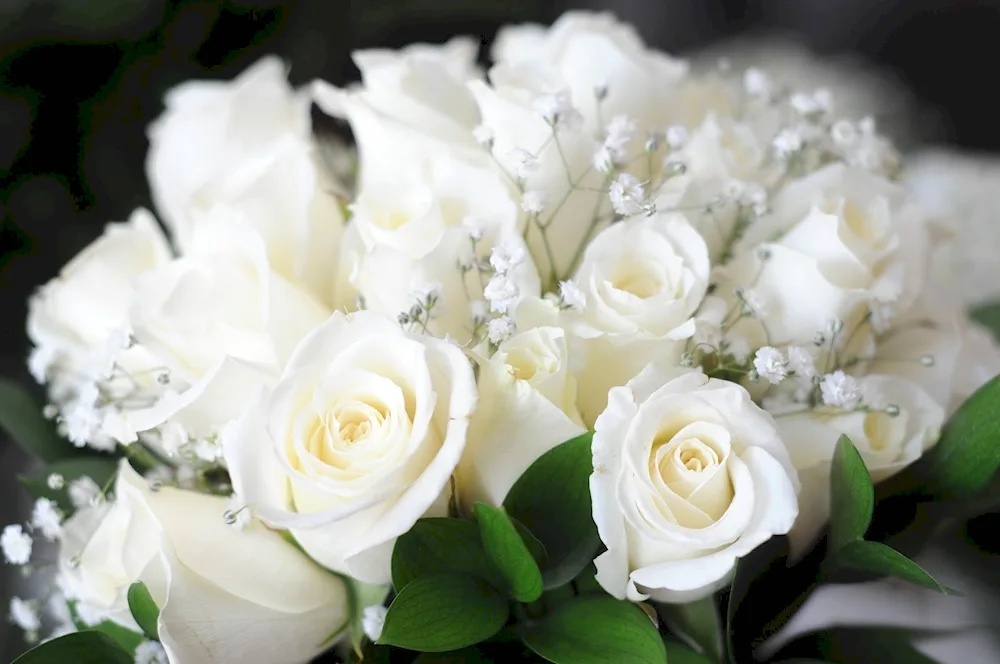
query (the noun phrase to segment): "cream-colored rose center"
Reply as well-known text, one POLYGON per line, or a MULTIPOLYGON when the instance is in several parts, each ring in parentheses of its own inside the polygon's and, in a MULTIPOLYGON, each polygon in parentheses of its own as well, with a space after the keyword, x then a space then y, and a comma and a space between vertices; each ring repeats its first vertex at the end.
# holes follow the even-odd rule
POLYGON ((649 473, 659 487, 673 518, 681 526, 695 528, 707 527, 722 517, 732 501, 733 489, 727 468, 730 440, 728 432, 720 426, 703 422, 685 425, 679 430, 672 428, 661 429, 653 441, 649 462, 649 473))
MULTIPOLYGON (((307 427, 306 438, 307 442, 306 451, 318 461, 335 468, 345 468, 348 460, 343 454, 352 448, 376 437, 382 430, 388 416, 387 408, 382 404, 374 404, 358 400, 350 400, 335 404, 324 413, 313 418, 307 427)), ((301 460, 292 455, 293 464, 302 471, 301 460)))
POLYGON ((522 380, 529 381, 538 374, 549 375, 558 370, 558 359, 547 355, 540 355, 526 348, 516 348, 507 352, 505 362, 515 377, 522 380))

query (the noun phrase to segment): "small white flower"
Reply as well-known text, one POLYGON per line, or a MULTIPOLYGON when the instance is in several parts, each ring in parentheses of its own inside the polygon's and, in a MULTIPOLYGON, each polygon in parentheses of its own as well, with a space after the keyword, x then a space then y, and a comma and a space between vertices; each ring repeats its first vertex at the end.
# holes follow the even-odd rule
POLYGON ((565 307, 577 309, 581 309, 585 307, 586 301, 585 295, 574 281, 570 280, 566 280, 559 283, 559 297, 561 302, 565 307))
POLYGON ((160 437, 160 447, 167 455, 174 456, 189 442, 190 438, 185 428, 180 424, 174 421, 169 421, 159 427, 160 437))
POLYGON ((498 274, 504 274, 512 270, 523 262, 525 257, 525 250, 520 246, 507 243, 502 243, 493 248, 490 258, 490 264, 498 274))
POLYGON ((635 177, 627 173, 623 173, 609 186, 609 196, 615 212, 624 216, 636 215, 642 211, 645 200, 645 195, 643 184, 635 177))
POLYGON ((789 127, 781 130, 775 138, 773 142, 773 147, 776 154, 779 158, 786 159, 800 150, 803 145, 803 139, 801 131, 797 128, 793 127, 789 127))
POLYGON ((700 318, 695 318, 695 330, 692 338, 695 343, 699 345, 707 346, 713 349, 718 349, 722 342, 722 335, 721 326, 717 323, 700 318))
POLYGON ((812 378, 816 372, 813 358, 807 349, 799 346, 792 346, 787 349, 788 367, 795 375, 807 378, 812 378))
POLYGON ((204 438, 196 441, 193 446, 193 451, 196 457, 200 460, 208 463, 212 463, 218 460, 221 455, 221 447, 209 439, 204 438))
POLYGON ((101 493, 101 489, 94 480, 87 476, 81 476, 71 481, 67 490, 69 499, 74 508, 79 509, 86 507, 92 504, 101 493))
POLYGON ((56 361, 58 354, 55 348, 51 346, 36 346, 31 350, 28 360, 28 365, 29 371, 33 378, 40 384, 45 383, 50 369, 56 361))
POLYGON ((666 129, 666 140, 669 146, 673 150, 677 150, 682 148, 688 141, 688 132, 685 126, 679 125, 672 125, 666 129))
POLYGON ((519 179, 525 179, 539 167, 538 161, 534 155, 527 151, 521 148, 514 148, 507 153, 507 159, 513 167, 515 176, 519 179))
POLYGON ((732 201, 737 201, 741 199, 746 186, 742 181, 735 179, 729 179, 724 183, 722 193, 723 197, 727 200, 732 201))
POLYGON ((226 522, 234 528, 241 531, 245 529, 252 520, 252 516, 251 512, 239 495, 234 493, 230 496, 225 513, 226 522))
POLYGON ((87 370, 88 375, 98 380, 110 378, 114 370, 115 363, 122 350, 128 347, 131 342, 131 328, 126 324, 112 330, 104 342, 89 359, 87 370))
POLYGON ((743 79, 743 87, 747 94, 753 97, 767 97, 770 93, 771 84, 768 76, 761 70, 757 68, 750 68, 745 71, 743 79))
POLYGON ((81 623, 88 626, 93 626, 98 624, 107 619, 107 609, 99 607, 89 603, 80 601, 76 604, 75 609, 76 614, 81 623))
POLYGON ((637 127, 636 122, 626 115, 622 114, 614 117, 608 125, 606 136, 603 143, 603 147, 607 152, 613 162, 621 162, 627 157, 626 153, 627 147, 633 136, 637 127))
POLYGON ((490 304, 490 311, 504 313, 517 303, 520 294, 517 284, 510 278, 504 274, 498 274, 491 277, 484 290, 484 297, 490 304))
POLYGON ((873 329, 877 334, 882 334, 890 329, 894 315, 894 311, 892 307, 889 303, 877 301, 872 301, 869 306, 870 318, 870 322, 873 329))
POLYGON ((28 563, 31 554, 33 541, 30 535, 24 532, 21 524, 11 524, 5 527, 0 538, 0 546, 7 563, 15 565, 23 565, 28 563))
POLYGON ((30 524, 33 528, 41 532, 46 539, 52 541, 58 538, 61 534, 61 523, 63 518, 63 514, 54 501, 44 497, 38 499, 35 503, 32 512, 30 524))
POLYGON ((858 122, 858 129, 866 136, 873 136, 876 132, 876 124, 874 118, 870 116, 866 116, 858 122))
POLYGON ((428 281, 421 279, 414 279, 410 285, 410 294, 416 301, 422 305, 433 305, 440 297, 443 286, 439 281, 428 281))
POLYGON ((62 593, 57 591, 52 593, 46 601, 45 606, 46 611, 51 618, 57 623, 72 623, 72 618, 67 599, 62 593))
POLYGON ((751 350, 746 339, 740 337, 733 339, 727 339, 726 352, 731 355, 739 363, 743 363, 750 354, 751 350))
POLYGON ((787 377, 788 369, 788 361, 780 350, 770 346, 766 346, 757 350, 753 362, 754 366, 759 376, 774 385, 778 384, 787 377))
POLYGON ((96 437, 103 419, 96 404, 99 396, 99 391, 95 384, 91 382, 83 385, 76 397, 68 406, 63 414, 63 421, 66 427, 67 435, 71 442, 78 447, 84 447, 96 437))
POLYGON ((544 192, 534 190, 530 190, 523 193, 521 204, 522 210, 533 215, 538 215, 543 211, 545 204, 545 196, 544 192))
POLYGON ((490 147, 494 140, 494 134, 491 128, 485 125, 481 124, 473 128, 473 135, 476 141, 481 145, 485 147, 490 147))
POLYGON ((849 148, 857 142, 858 138, 858 133, 854 124, 847 120, 842 119, 834 123, 830 131, 831 137, 836 145, 841 148, 849 148))
POLYGON ((170 664, 164 647, 157 641, 145 640, 138 645, 135 650, 134 657, 135 664, 170 664))
POLYGON ((841 369, 832 373, 824 375, 820 384, 822 397, 824 404, 846 410, 853 410, 861 401, 861 390, 857 381, 852 376, 845 374, 841 369))
POLYGON ((553 126, 564 126, 570 128, 579 126, 583 120, 583 116, 572 104, 569 90, 563 90, 551 95, 547 95, 537 98, 533 104, 533 110, 544 118, 546 122, 553 126))
POLYGON ((491 319, 488 325, 488 338, 493 344, 498 345, 510 337, 515 332, 515 326, 513 320, 506 316, 491 319))
POLYGON ((471 316, 475 324, 480 324, 486 320, 489 310, 488 303, 484 300, 472 300, 469 304, 471 316))
POLYGON ((470 238, 473 242, 477 242, 481 240, 483 236, 483 232, 481 222, 477 219, 470 216, 463 217, 462 224, 463 228, 468 232, 470 238))
POLYGON ((362 624, 365 635, 372 641, 377 641, 381 635, 387 611, 386 607, 379 605, 373 605, 364 608, 362 616, 362 624))
POLYGON ((592 161, 594 169, 603 173, 608 173, 614 168, 614 158, 609 149, 603 144, 594 154, 592 161))
POLYGON ((46 480, 46 484, 50 490, 59 490, 63 488, 65 484, 64 478, 61 474, 53 473, 49 474, 46 480))
POLYGON ((9 616, 11 621, 20 628, 27 632, 35 632, 40 629, 41 623, 37 606, 35 602, 30 600, 24 600, 18 597, 11 597, 9 616))

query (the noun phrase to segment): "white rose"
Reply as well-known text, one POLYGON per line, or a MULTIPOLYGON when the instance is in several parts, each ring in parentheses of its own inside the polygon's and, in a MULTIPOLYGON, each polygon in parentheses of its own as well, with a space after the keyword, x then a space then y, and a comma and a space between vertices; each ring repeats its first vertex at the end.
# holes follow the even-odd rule
POLYGON ((323 165, 311 134, 308 95, 294 93, 286 80, 283 62, 268 56, 249 68, 231 82, 186 82, 166 94, 166 112, 149 127, 150 149, 147 158, 147 170, 153 199, 181 250, 188 251, 203 213, 221 202, 240 211, 242 223, 262 234, 273 270, 287 279, 298 282, 329 306, 336 306, 337 247, 344 221, 336 193, 342 188, 323 165))
POLYGON ((484 164, 489 163, 472 134, 480 118, 475 101, 466 87, 466 82, 479 76, 475 62, 479 44, 468 38, 454 38, 442 46, 416 44, 400 50, 367 50, 355 52, 353 58, 361 73, 362 83, 353 89, 341 90, 323 81, 315 81, 311 87, 312 96, 319 107, 331 116, 348 119, 360 154, 359 179, 363 186, 374 182, 391 183, 397 173, 430 154, 444 150, 454 151, 484 164))
POLYGON ((60 585, 69 599, 75 599, 93 619, 108 618, 138 632, 127 605, 127 591, 132 582, 143 581, 160 610, 157 627, 161 641, 171 662, 238 662, 261 661, 305 662, 326 649, 347 626, 349 607, 345 583, 314 563, 275 533, 254 520, 241 532, 225 524, 223 516, 229 502, 224 498, 163 487, 156 492, 123 461, 120 466, 113 504, 81 510, 68 521, 60 553, 60 585))
POLYGON ((358 255, 351 259, 355 267, 351 282, 364 299, 366 308, 393 316, 410 311, 429 284, 436 286, 437 301, 425 330, 438 336, 449 334, 463 343, 469 340, 474 326, 472 304, 484 299, 484 289, 489 277, 477 267, 488 263, 493 248, 502 246, 521 254, 522 262, 509 273, 521 297, 537 295, 540 289, 538 276, 517 226, 517 211, 508 189, 495 172, 478 168, 449 159, 433 160, 412 173, 412 180, 393 183, 389 186, 370 185, 363 188, 355 205, 352 223, 360 240, 357 244, 358 255))
MULTIPOLYGON (((331 312, 310 295, 271 270, 261 237, 218 209, 216 219, 200 221, 194 230, 190 252, 139 277, 129 317, 136 341, 157 360, 159 371, 166 369, 170 388, 154 390, 160 397, 151 406, 124 410, 115 435, 123 443, 135 441, 135 433, 155 428, 177 414, 187 433, 197 438, 216 434, 227 422, 241 414, 246 401, 262 386, 278 376, 299 340, 328 317, 331 312)), ((156 388, 154 374, 139 377, 156 388)))
POLYGON ((389 579, 389 562, 394 541, 424 515, 445 516, 450 495, 449 480, 464 449, 469 418, 476 403, 476 387, 471 367, 460 348, 438 339, 406 333, 391 319, 363 310, 349 316, 338 312, 303 340, 271 395, 251 404, 224 449, 235 489, 265 522, 290 529, 304 549, 320 563, 365 581, 384 583, 389 579))
POLYGON ((799 473, 803 488, 800 498, 801 513, 790 536, 793 555, 797 556, 806 551, 828 519, 830 508, 829 500, 831 459, 839 437, 847 434, 864 459, 874 482, 878 483, 890 477, 918 459, 937 441, 944 418, 944 409, 916 384, 897 377, 881 375, 869 375, 858 379, 866 410, 845 411, 821 406, 801 413, 788 412, 775 419, 780 434, 799 473), (894 417, 884 411, 893 405, 899 412, 894 417))
POLYGON ((595 158, 602 147, 607 124, 620 116, 635 124, 631 131, 620 131, 614 147, 622 162, 635 164, 630 170, 642 181, 658 182, 664 151, 662 147, 646 158, 643 147, 650 130, 659 132, 673 123, 676 105, 675 89, 686 73, 686 64, 646 48, 632 27, 617 22, 612 15, 571 12, 563 15, 544 35, 533 27, 501 32, 495 52, 496 65, 489 72, 490 84, 475 80, 469 84, 481 111, 484 126, 493 133, 492 152, 507 173, 522 176, 523 190, 542 193, 548 209, 543 209, 544 235, 534 224, 526 234, 535 257, 547 256, 540 269, 547 279, 564 278, 574 267, 572 258, 611 211, 605 174, 596 169, 595 158), (558 141, 553 138, 552 118, 545 115, 559 114, 558 141), (524 169, 525 153, 537 160, 534 168, 524 169), (551 266, 545 245, 552 251, 551 266))
POLYGON ((612 389, 607 410, 597 419, 593 443, 594 471, 591 480, 594 520, 608 551, 595 559, 599 584, 612 595, 638 602, 650 597, 659 602, 689 602, 709 595, 727 583, 737 561, 772 536, 788 532, 796 518, 798 480, 771 417, 755 405, 740 385, 706 377, 701 373, 651 365, 625 386, 612 389))
POLYGON ((585 299, 582 309, 566 311, 565 317, 568 327, 581 346, 582 365, 578 370, 580 408, 585 422, 592 423, 605 407, 610 387, 623 385, 651 361, 658 360, 678 362, 687 340, 695 333, 695 315, 704 300, 709 281, 710 265, 705 241, 681 215, 660 213, 650 217, 634 217, 613 225, 597 236, 587 249, 575 280, 585 299))
POLYGON ((568 368, 567 345, 564 331, 554 327, 539 327, 518 333, 501 343, 493 357, 480 359, 478 382, 480 404, 471 420, 466 448, 455 474, 457 495, 462 508, 469 511, 476 500, 500 506, 513 484, 536 459, 557 445, 585 432, 576 405, 576 382, 568 368))
POLYGON ((58 277, 49 282, 30 300, 27 330, 41 360, 35 372, 39 380, 46 377, 57 382, 82 380, 80 374, 89 374, 93 360, 98 359, 110 337, 126 323, 128 307, 133 298, 135 279, 146 271, 162 266, 172 259, 170 249, 156 221, 148 211, 140 209, 132 213, 128 222, 109 224, 103 235, 85 249, 65 266, 58 277))

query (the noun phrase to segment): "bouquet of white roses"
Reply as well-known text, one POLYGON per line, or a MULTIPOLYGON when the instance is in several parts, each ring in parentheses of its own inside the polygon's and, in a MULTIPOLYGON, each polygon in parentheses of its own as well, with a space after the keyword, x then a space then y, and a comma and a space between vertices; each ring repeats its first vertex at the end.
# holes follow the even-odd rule
MULTIPOLYGON (((949 240, 950 224, 923 212, 898 183, 900 160, 870 119, 840 117, 829 92, 785 89, 763 71, 732 66, 696 75, 683 62, 645 47, 631 28, 604 14, 567 14, 549 29, 527 24, 500 32, 487 76, 476 68, 477 45, 471 40, 356 53, 362 84, 341 90, 321 81, 293 90, 278 59, 264 59, 231 82, 189 82, 168 92, 165 113, 149 129, 148 175, 159 220, 143 209, 109 228, 31 300, 31 373, 48 388, 45 408, 8 383, 1 386, 3 425, 47 465, 24 485, 38 498, 28 522, 5 527, 0 542, 7 564, 27 566, 43 580, 38 597, 13 599, 10 616, 39 644, 18 662, 307 662, 320 655, 337 661, 410 662, 550 661, 556 664, 742 662, 821 584, 890 575, 948 593, 906 554, 915 550, 914 524, 972 512, 1000 463, 998 347, 931 275, 930 265, 949 240), (310 127, 311 104, 348 123, 358 150, 354 169, 347 151, 320 143, 310 127)), ((774 661, 798 655, 811 643, 834 662, 847 647, 832 634, 788 646, 774 661)))

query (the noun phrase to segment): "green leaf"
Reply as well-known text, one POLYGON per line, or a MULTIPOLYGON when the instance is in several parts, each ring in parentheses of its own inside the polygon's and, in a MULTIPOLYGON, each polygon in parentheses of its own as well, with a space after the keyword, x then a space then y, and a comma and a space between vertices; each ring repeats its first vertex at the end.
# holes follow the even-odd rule
POLYGON ((711 659, 693 650, 687 646, 679 642, 669 638, 666 642, 667 663, 672 664, 713 664, 722 660, 719 659, 711 659))
POLYGON ((946 499, 967 498, 986 488, 1000 465, 1000 375, 981 387, 953 414, 946 424, 939 441, 925 456, 920 465, 927 470, 929 477, 925 491, 934 496, 946 499))
POLYGON ((21 477, 20 480, 30 494, 36 499, 44 497, 55 501, 65 514, 71 514, 74 509, 68 495, 68 487, 73 480, 85 476, 90 477, 98 486, 105 487, 118 468, 116 461, 110 457, 83 456, 75 458, 60 459, 50 464, 38 475, 31 477, 21 477), (51 489, 47 483, 48 477, 53 474, 62 475, 64 482, 63 489, 51 489))
POLYGON ((62 636, 37 646, 17 658, 12 664, 104 664, 133 664, 133 656, 121 648, 107 635, 95 630, 86 630, 62 636))
POLYGON ((466 574, 438 573, 423 576, 405 585, 389 606, 379 643, 423 652, 444 652, 468 647, 491 637, 501 629, 507 620, 509 609, 507 599, 483 579, 466 574))
POLYGON ((998 341, 1000 341, 1000 302, 990 304, 978 307, 971 310, 970 315, 973 319, 986 327, 991 331, 998 341))
POLYGON ((61 458, 78 454, 77 449, 66 440, 59 437, 53 423, 45 419, 42 413, 43 406, 27 391, 11 380, 0 378, 0 428, 6 429, 13 440, 31 455, 47 463, 51 463, 61 458))
POLYGON ((418 520, 411 530, 399 537, 394 547, 391 562, 391 571, 393 586, 398 593, 409 583, 425 575, 443 572, 453 572, 474 575, 485 579, 498 588, 504 588, 504 577, 492 564, 482 544, 479 528, 474 522, 451 518, 427 518, 418 520))
POLYGON ((917 585, 946 594, 959 594, 941 585, 919 565, 890 547, 877 542, 858 540, 847 544, 837 552, 835 560, 837 564, 846 567, 897 577, 917 585))
POLYGON ((579 574, 594 558, 601 544, 592 516, 589 479, 593 469, 591 446, 593 432, 589 432, 557 446, 536 460, 514 484, 504 501, 505 511, 525 526, 542 542, 549 558, 541 571, 546 589, 566 584, 579 574))
POLYGON ((665 604, 660 606, 659 611, 660 616, 670 631, 712 661, 722 661, 724 652, 723 645, 723 630, 714 594, 701 600, 684 604, 665 604))
POLYGON ((90 630, 100 632, 110 639, 119 647, 131 655, 144 638, 142 634, 131 630, 109 620, 105 620, 94 626, 89 626, 80 619, 77 613, 75 601, 68 601, 67 606, 74 624, 78 631, 86 631, 90 630))
POLYGON ((860 454, 847 436, 843 434, 837 443, 832 462, 831 477, 831 511, 828 541, 828 550, 833 554, 847 543, 863 537, 870 524, 874 508, 874 488, 865 463, 860 454))
POLYGON ((538 622, 524 625, 523 640, 532 650, 554 664, 605 664, 612 661, 618 664, 664 664, 667 660, 665 645, 656 629, 644 612, 632 603, 618 600, 608 596, 581 596, 574 602, 565 604, 538 622))
POLYGON ((548 558, 547 553, 543 544, 526 526, 516 519, 508 515, 508 517, 515 527, 518 533, 530 552, 537 565, 541 568, 547 563, 548 558))
POLYGON ((853 663, 860 662, 890 662, 894 664, 938 664, 935 660, 923 654, 913 644, 913 638, 921 634, 907 629, 882 627, 837 628, 804 634, 785 646, 770 660, 777 662, 808 662, 812 661, 853 663))
POLYGON ((490 559, 506 578, 513 598, 522 603, 531 603, 541 596, 543 588, 541 573, 537 564, 528 548, 504 510, 478 501, 473 507, 479 525, 481 541, 490 559))
POLYGON ((127 594, 128 605, 133 617, 147 638, 151 640, 159 640, 157 623, 160 609, 152 598, 146 585, 140 581, 130 585, 127 594))

